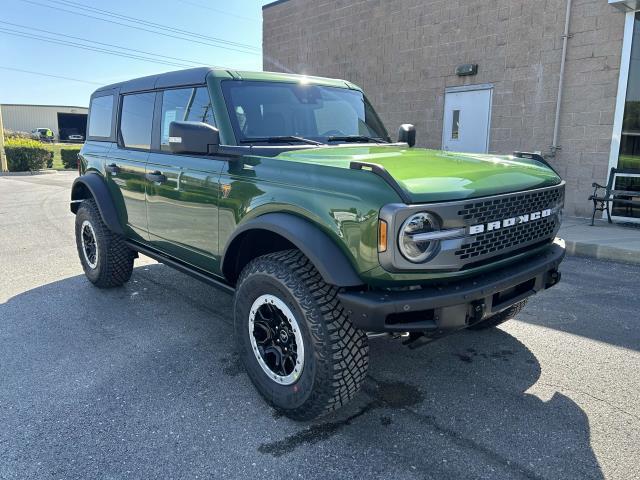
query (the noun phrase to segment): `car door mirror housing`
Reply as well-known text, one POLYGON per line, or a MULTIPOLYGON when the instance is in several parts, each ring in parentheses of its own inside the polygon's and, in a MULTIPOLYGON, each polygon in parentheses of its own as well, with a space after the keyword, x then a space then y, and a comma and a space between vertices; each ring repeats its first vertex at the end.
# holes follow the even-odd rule
POLYGON ((219 130, 211 125, 202 122, 174 121, 169 124, 169 140, 170 152, 178 154, 185 154, 206 155, 213 152, 219 147, 220 141, 219 130))
POLYGON ((415 126, 411 124, 403 124, 399 127, 398 134, 398 142, 407 143, 409 147, 413 147, 416 142, 416 133, 415 126))

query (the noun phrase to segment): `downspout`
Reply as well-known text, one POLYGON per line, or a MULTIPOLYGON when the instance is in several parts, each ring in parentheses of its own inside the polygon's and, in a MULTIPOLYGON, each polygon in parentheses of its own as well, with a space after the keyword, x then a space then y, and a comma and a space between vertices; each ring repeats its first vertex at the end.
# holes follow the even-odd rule
POLYGON ((558 144, 560 123, 560 119, 564 80, 568 40, 571 36, 569 32, 572 0, 567 0, 567 4, 565 22, 564 32, 562 37, 563 41, 561 64, 559 78, 559 83, 556 108, 555 117, 553 140, 550 150, 550 155, 553 159, 556 155, 556 152, 562 148, 558 144))

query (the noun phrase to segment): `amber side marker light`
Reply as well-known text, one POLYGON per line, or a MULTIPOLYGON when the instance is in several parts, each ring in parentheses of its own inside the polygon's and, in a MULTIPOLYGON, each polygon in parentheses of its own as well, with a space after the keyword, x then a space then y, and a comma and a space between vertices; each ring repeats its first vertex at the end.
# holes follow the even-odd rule
POLYGON ((378 252, 385 252, 387 249, 387 237, 388 239, 387 232, 388 226, 386 222, 382 220, 379 220, 378 239, 378 252))

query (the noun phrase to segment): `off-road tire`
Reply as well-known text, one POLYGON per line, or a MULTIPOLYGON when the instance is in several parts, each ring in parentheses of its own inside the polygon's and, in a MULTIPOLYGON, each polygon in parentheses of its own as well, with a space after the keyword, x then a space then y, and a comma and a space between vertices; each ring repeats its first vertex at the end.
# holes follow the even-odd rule
POLYGON ((128 248, 122 237, 112 232, 104 223, 94 199, 86 199, 80 205, 76 214, 75 225, 76 243, 79 257, 86 276, 94 285, 100 288, 110 288, 120 286, 127 282, 132 274, 135 252, 128 248), (97 245, 97 263, 93 269, 85 257, 81 236, 82 225, 85 221, 89 222, 95 234, 95 241, 97 245))
POLYGON ((241 358, 250 378, 259 392, 271 406, 281 413, 295 420, 310 420, 336 409, 351 400, 359 390, 366 376, 368 365, 368 341, 365 333, 353 327, 337 297, 339 289, 327 284, 310 261, 299 250, 287 250, 261 256, 251 261, 240 274, 234 299, 234 318, 235 334, 241 358), (281 385, 268 376, 260 365, 252 349, 249 322, 250 311, 253 304, 261 295, 273 295, 281 300, 290 310, 299 326, 304 345, 304 364, 299 377, 291 385, 281 385))
POLYGON ((527 302, 526 299, 513 305, 505 310, 487 318, 479 322, 468 327, 471 330, 482 330, 496 327, 510 319, 514 318, 525 306, 527 302))

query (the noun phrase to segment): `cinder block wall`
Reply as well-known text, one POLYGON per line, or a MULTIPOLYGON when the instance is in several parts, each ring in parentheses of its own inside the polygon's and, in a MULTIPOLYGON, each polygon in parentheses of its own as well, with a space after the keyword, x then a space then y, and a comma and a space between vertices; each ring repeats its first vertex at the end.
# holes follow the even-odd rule
MULTIPOLYGON (((265 70, 284 71, 348 79, 364 88, 392 135, 401 123, 415 123, 420 146, 440 149, 445 87, 492 82, 495 86, 492 113, 490 151, 507 154, 515 150, 548 152, 552 142, 566 4, 565 0, 289 0, 263 9, 263 49, 265 70), (456 77, 454 68, 461 63, 479 63, 478 76, 456 77)), ((561 151, 551 161, 567 181, 567 214, 588 215, 588 198, 593 180, 602 182, 606 178, 619 73, 625 16, 609 5, 606 0, 574 0, 572 13, 560 134, 561 151)))

